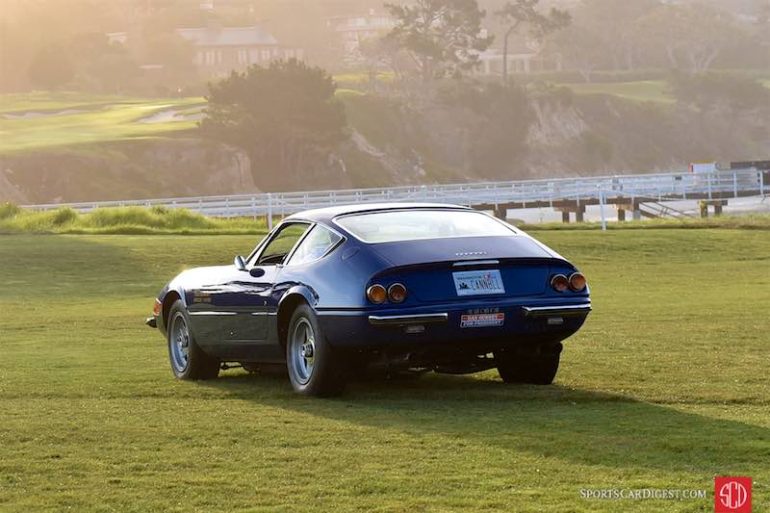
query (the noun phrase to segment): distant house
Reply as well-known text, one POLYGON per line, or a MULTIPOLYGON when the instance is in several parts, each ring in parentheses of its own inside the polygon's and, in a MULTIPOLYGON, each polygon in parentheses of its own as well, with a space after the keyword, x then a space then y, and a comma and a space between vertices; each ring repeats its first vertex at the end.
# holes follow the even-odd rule
POLYGON ((389 16, 385 14, 379 14, 374 10, 370 10, 367 14, 338 16, 327 18, 327 26, 336 37, 337 43, 343 54, 343 60, 347 66, 355 66, 362 63, 361 46, 365 41, 374 39, 383 35, 394 27, 395 21, 389 16))
MULTIPOLYGON (((534 72, 551 71, 562 71, 563 68, 561 60, 556 57, 547 58, 538 53, 524 52, 526 53, 511 53, 509 50, 508 57, 508 72, 511 74, 529 74, 534 72)), ((483 75, 502 75, 504 56, 502 50, 491 49, 479 54, 479 66, 476 73, 483 75)))
MULTIPOLYGON (((191 44, 194 50, 194 63, 202 75, 210 77, 220 77, 228 75, 232 70, 241 70, 253 64, 265 65, 275 60, 296 58, 304 61, 304 53, 302 49, 284 47, 269 33, 259 26, 225 27, 213 25, 199 28, 180 28, 175 31, 177 35, 191 44)), ((105 34, 109 43, 127 45, 133 37, 130 32, 113 32, 105 34)), ((139 67, 146 70, 163 67, 150 62, 139 67)))
MULTIPOLYGON (((514 41, 510 43, 507 59, 507 66, 509 74, 528 74, 540 71, 560 71, 564 68, 559 55, 549 56, 544 55, 539 44, 528 41, 514 41)), ((504 53, 502 49, 496 48, 491 48, 479 54, 479 65, 476 72, 483 75, 502 75, 503 69, 504 53)))
POLYGON ((128 42, 129 36, 127 32, 113 32, 105 34, 107 38, 109 44, 119 44, 124 45, 128 42))
POLYGON ((195 49, 194 61, 196 65, 203 74, 211 76, 221 76, 229 74, 233 70, 239 70, 255 64, 265 65, 275 60, 296 58, 300 60, 304 60, 304 51, 300 49, 282 47, 275 38, 261 27, 256 25, 243 27, 221 27, 213 26, 198 28, 183 28, 175 30, 178 35, 192 44, 195 49))

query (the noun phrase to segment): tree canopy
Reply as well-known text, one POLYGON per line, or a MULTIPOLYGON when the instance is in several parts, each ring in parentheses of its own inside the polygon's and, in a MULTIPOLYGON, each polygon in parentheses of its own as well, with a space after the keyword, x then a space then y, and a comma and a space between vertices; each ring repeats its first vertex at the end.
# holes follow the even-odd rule
POLYGON ((507 2, 496 14, 508 25, 504 38, 503 67, 503 79, 507 81, 508 69, 508 42, 510 36, 520 30, 526 30, 531 38, 540 41, 549 34, 568 26, 571 21, 571 15, 566 11, 554 8, 547 13, 542 13, 538 8, 539 0, 515 0, 511 2, 507 2))
POLYGON ((233 72, 230 77, 209 85, 208 107, 201 128, 205 134, 244 149, 250 156, 253 166, 278 175, 285 173, 296 174, 313 170, 313 159, 328 158, 337 146, 346 139, 346 120, 343 105, 335 99, 336 84, 324 70, 293 60, 272 62, 268 67, 253 66, 242 72, 233 72))
POLYGON ((476 0, 417 0, 412 4, 406 5, 386 4, 386 8, 395 20, 396 24, 387 37, 395 42, 411 59, 416 69, 417 75, 424 81, 450 76, 458 76, 478 64, 478 54, 488 48, 493 39, 482 33, 482 21, 486 13, 480 9, 476 0))

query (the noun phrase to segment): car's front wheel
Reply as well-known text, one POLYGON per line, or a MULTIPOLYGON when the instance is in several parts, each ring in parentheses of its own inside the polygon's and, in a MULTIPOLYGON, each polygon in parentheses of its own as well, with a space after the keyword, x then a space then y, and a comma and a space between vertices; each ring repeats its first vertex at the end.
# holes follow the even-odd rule
POLYGON ((294 390, 300 394, 312 396, 332 396, 341 393, 345 384, 343 363, 336 356, 332 348, 328 343, 322 333, 312 308, 303 304, 294 311, 290 323, 286 343, 286 355, 288 374, 294 390))
POLYGON ((172 370, 176 378, 184 380, 204 380, 217 378, 220 368, 219 360, 208 355, 197 345, 190 330, 184 306, 181 300, 177 300, 171 308, 168 319, 168 332, 167 336, 169 357, 172 370))
POLYGON ((553 382, 558 370, 562 348, 562 343, 546 345, 533 350, 501 350, 494 353, 499 374, 505 383, 517 383, 547 385, 553 382))

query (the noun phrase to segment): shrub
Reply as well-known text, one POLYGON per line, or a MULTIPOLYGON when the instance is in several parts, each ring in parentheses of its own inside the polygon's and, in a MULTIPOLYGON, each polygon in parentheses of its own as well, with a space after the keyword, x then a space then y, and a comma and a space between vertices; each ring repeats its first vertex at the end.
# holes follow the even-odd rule
POLYGON ((0 204, 0 219, 7 219, 15 216, 22 210, 14 204, 8 202, 0 204))
POLYGON ((674 95, 680 103, 691 105, 702 110, 707 110, 719 105, 726 105, 735 110, 761 108, 766 108, 770 103, 770 91, 754 78, 718 73, 705 73, 697 75, 689 75, 678 73, 671 76, 669 80, 674 95))
POLYGON ((72 223, 78 219, 79 214, 74 210, 68 207, 64 208, 56 209, 53 213, 51 220, 52 226, 60 226, 72 223))

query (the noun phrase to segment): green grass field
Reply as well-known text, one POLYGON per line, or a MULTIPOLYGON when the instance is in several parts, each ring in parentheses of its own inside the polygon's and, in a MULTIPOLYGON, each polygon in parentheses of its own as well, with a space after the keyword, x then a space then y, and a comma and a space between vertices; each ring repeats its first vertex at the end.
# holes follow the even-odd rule
POLYGON ((204 236, 6 235, 0 241, 0 512, 333 511, 353 512, 540 511, 712 511, 714 475, 752 475, 755 511, 767 511, 770 501, 770 383, 767 377, 770 238, 765 230, 648 230, 533 232, 536 236, 579 264, 589 277, 595 309, 581 333, 567 342, 557 383, 550 387, 504 386, 493 371, 468 377, 426 375, 419 380, 355 382, 339 400, 312 400, 294 396, 285 377, 228 371, 211 383, 173 381, 160 335, 142 325, 155 294, 165 281, 185 267, 230 262, 234 254, 249 252, 257 236, 204 236), (708 499, 673 501, 602 501, 581 499, 580 488, 705 488, 708 499))
POLYGON ((123 97, 95 96, 72 93, 0 95, 0 154, 36 150, 44 148, 58 147, 156 137, 194 128, 197 121, 182 118, 177 120, 160 118, 153 120, 152 116, 165 112, 178 112, 183 115, 191 113, 191 109, 199 109, 205 104, 202 98, 146 99, 123 97))
POLYGON ((668 84, 662 80, 650 80, 648 81, 639 81, 612 83, 581 83, 563 84, 571 89, 577 94, 600 94, 616 96, 624 99, 636 101, 666 103, 671 104, 676 101, 668 90, 668 84))

